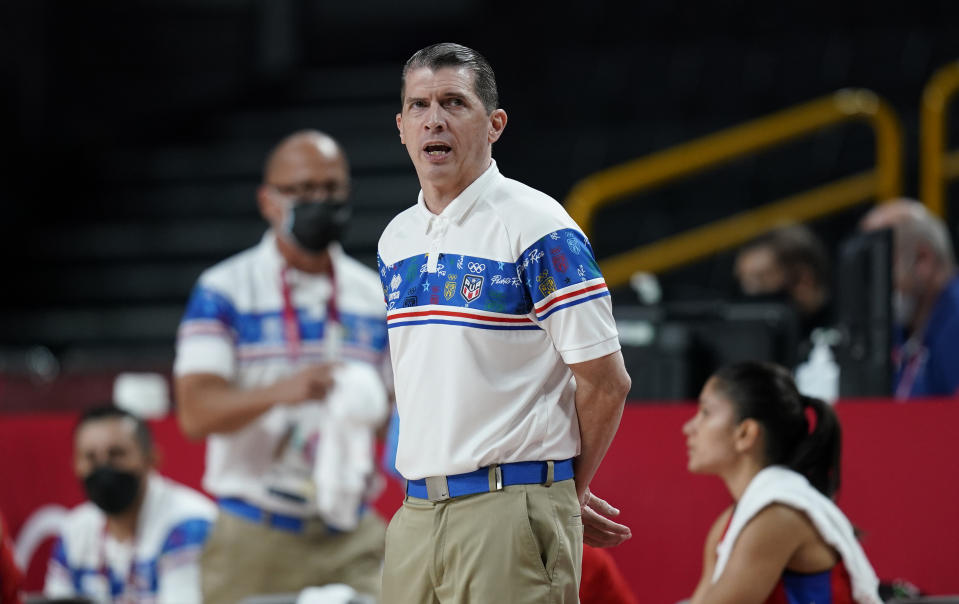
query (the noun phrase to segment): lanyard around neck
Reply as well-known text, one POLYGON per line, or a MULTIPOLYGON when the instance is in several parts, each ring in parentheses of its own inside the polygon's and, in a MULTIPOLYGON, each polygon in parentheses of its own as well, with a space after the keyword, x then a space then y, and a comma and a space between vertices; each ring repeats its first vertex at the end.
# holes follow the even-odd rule
MULTIPOLYGON (((292 290, 288 274, 291 269, 287 266, 282 269, 280 273, 282 300, 283 298, 283 315, 284 333, 288 355, 291 361, 299 359, 302 338, 297 310, 292 301, 292 290)), ((333 324, 340 324, 340 314, 336 302, 337 292, 335 274, 331 258, 328 277, 330 282, 330 294, 327 301, 326 310, 326 327, 325 331, 329 331, 333 324)))

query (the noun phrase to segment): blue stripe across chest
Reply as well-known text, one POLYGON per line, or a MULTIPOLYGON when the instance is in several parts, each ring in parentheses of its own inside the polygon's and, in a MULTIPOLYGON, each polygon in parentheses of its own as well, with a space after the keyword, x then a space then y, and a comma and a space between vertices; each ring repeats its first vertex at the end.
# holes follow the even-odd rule
POLYGON ((441 253, 438 257, 435 273, 428 271, 428 254, 416 255, 389 265, 380 264, 380 273, 386 302, 390 310, 430 305, 463 308, 508 314, 525 315, 531 311, 532 302, 518 275, 515 263, 494 260, 477 256, 446 254, 441 253))

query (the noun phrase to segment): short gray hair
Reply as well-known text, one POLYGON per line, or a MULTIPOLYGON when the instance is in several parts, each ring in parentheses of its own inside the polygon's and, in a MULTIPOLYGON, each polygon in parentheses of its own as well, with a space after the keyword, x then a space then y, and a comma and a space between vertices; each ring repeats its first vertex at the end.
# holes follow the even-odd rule
POLYGON ((896 230, 897 234, 901 239, 902 244, 913 249, 921 241, 929 245, 943 263, 950 268, 955 267, 955 260, 954 251, 948 230, 944 222, 938 217, 930 213, 925 206, 917 202, 911 208, 908 219, 903 221, 896 230))
POLYGON ((423 48, 412 55, 403 68, 401 90, 401 106, 405 101, 405 88, 407 75, 410 71, 424 67, 434 71, 446 67, 466 67, 473 75, 474 91, 482 102, 488 115, 499 107, 499 101, 495 75, 489 62, 478 52, 472 49, 456 43, 440 43, 423 48))

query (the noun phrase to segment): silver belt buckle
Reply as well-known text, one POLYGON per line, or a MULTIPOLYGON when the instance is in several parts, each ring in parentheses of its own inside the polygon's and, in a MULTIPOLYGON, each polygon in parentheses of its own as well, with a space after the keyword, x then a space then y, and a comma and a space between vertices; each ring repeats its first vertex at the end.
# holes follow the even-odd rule
POLYGON ((433 476, 431 477, 426 477, 425 481, 427 492, 427 499, 433 502, 443 501, 449 499, 450 499, 449 490, 446 476, 433 476))

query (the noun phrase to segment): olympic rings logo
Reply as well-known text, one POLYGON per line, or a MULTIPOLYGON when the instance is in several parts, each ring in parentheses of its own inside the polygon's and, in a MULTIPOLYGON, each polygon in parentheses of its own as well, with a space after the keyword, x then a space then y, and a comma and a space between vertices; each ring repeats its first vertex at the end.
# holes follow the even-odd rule
POLYGON ((468 262, 467 267, 470 272, 477 273, 484 272, 486 269, 486 265, 481 263, 473 262, 468 262))

